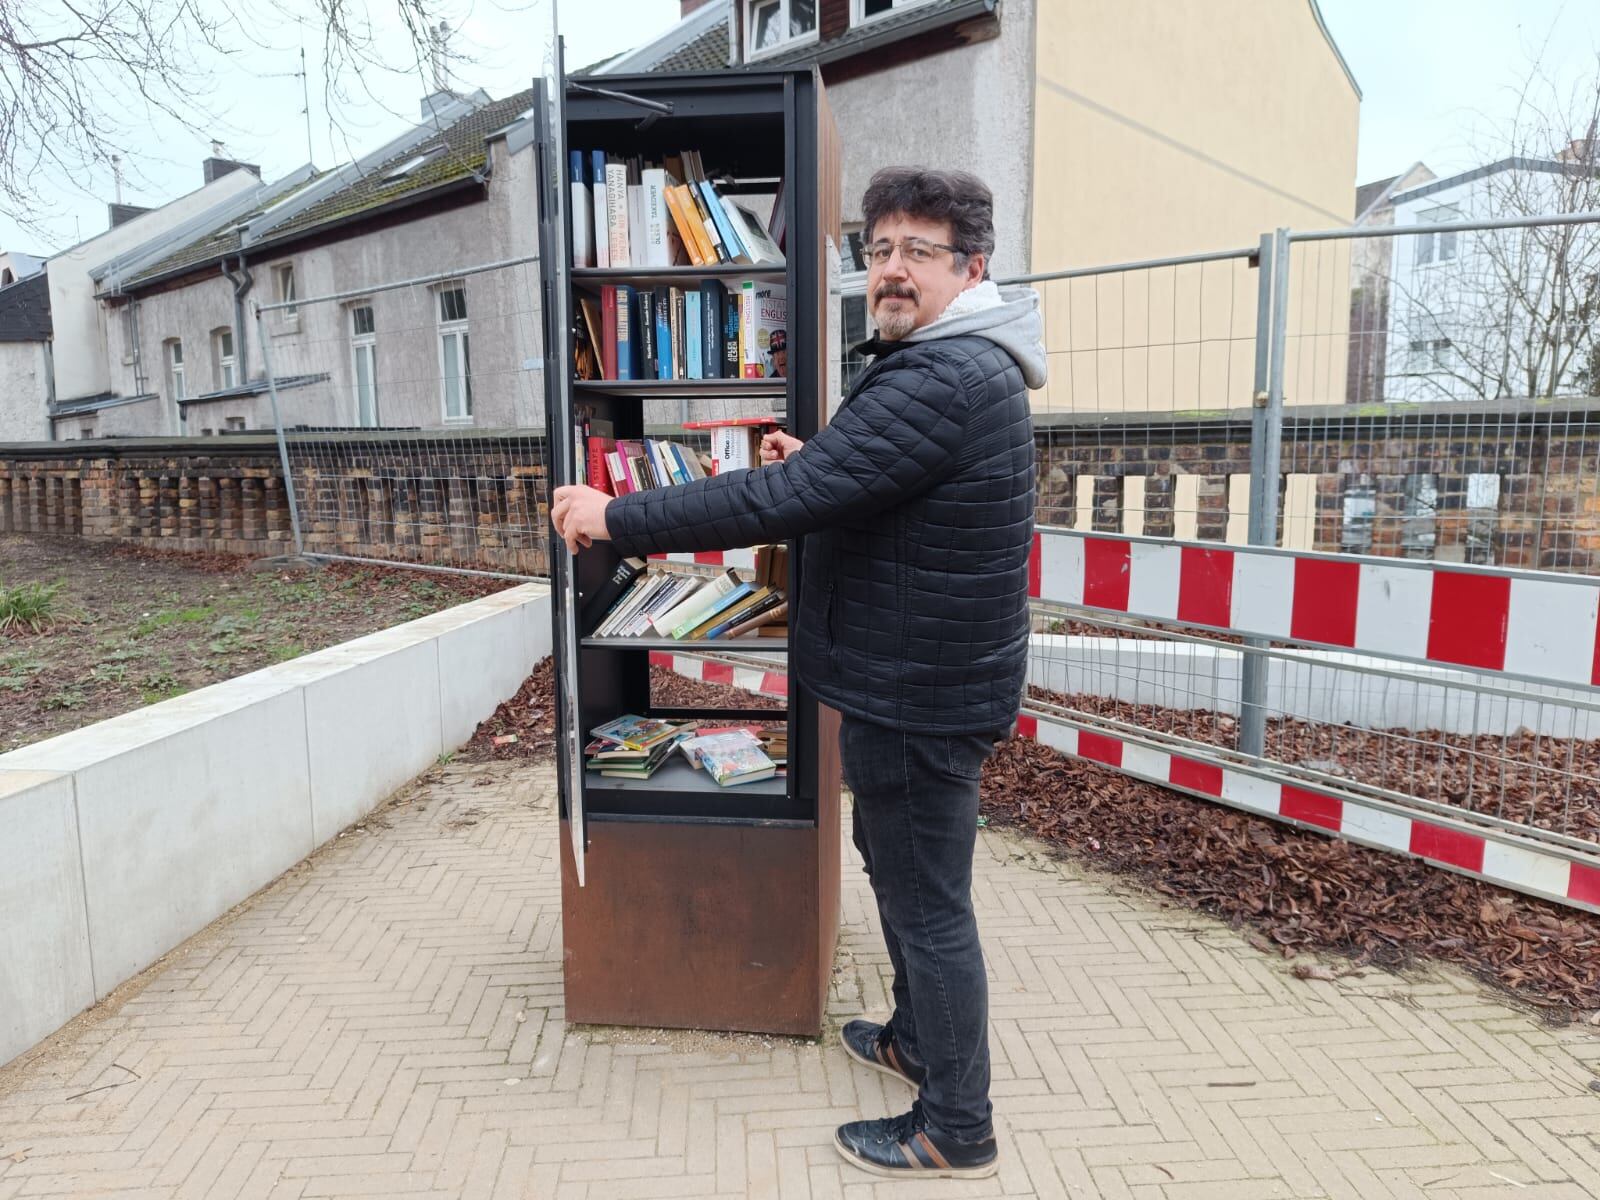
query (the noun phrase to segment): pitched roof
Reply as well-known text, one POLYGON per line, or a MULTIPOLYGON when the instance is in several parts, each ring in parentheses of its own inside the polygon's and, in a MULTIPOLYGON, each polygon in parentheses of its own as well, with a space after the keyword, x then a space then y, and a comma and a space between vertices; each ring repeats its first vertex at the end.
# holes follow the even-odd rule
POLYGON ((1571 177, 1600 176, 1600 169, 1588 164, 1563 162, 1554 160, 1519 157, 1509 157, 1475 169, 1442 179, 1436 179, 1392 196, 1390 201, 1398 206, 1454 187, 1508 171, 1521 171, 1561 175, 1571 177))
POLYGON ((727 20, 723 19, 648 69, 660 71, 700 71, 724 69, 728 66, 729 33, 727 20))
POLYGON ((1400 176, 1394 176, 1384 179, 1357 186, 1356 190, 1355 213, 1357 218, 1366 213, 1376 199, 1384 193, 1388 187, 1397 181, 1400 176))
POLYGON ((489 137, 514 122, 532 106, 532 89, 482 105, 437 131, 423 130, 423 137, 404 139, 401 147, 351 180, 267 229, 247 246, 244 242, 244 227, 267 211, 327 178, 329 171, 278 185, 265 194, 251 211, 236 215, 125 281, 123 287, 133 287, 255 248, 288 241, 319 227, 365 211, 377 211, 452 182, 483 177, 489 137), (398 172, 418 156, 424 160, 412 170, 398 172))
POLYGON ((52 335, 52 327, 47 274, 41 271, 0 289, 0 342, 27 342, 48 340, 52 335))

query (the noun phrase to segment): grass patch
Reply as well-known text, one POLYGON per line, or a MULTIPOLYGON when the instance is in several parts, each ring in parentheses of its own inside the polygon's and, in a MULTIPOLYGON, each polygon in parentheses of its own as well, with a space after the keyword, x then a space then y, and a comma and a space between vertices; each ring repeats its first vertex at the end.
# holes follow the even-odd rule
POLYGON ((46 663, 25 653, 0 656, 0 691, 20 692, 34 676, 45 669, 46 663))
POLYGON ((9 633, 25 629, 39 633, 53 623, 57 616, 56 602, 63 584, 45 584, 30 582, 10 587, 0 584, 0 633, 9 633))
POLYGON ((159 630, 176 625, 201 623, 212 619, 215 614, 214 606, 207 605, 176 609, 169 609, 147 615, 134 627, 133 637, 144 637, 159 630))

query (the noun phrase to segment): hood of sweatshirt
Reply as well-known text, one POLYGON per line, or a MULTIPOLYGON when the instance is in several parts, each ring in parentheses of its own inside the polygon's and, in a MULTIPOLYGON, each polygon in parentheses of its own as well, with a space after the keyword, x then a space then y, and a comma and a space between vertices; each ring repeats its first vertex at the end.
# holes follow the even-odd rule
POLYGON ((992 341, 1006 351, 1017 363, 1029 388, 1036 389, 1044 385, 1047 377, 1046 355, 1042 340, 1042 322, 1037 291, 1024 287, 999 288, 993 281, 987 280, 958 294, 935 320, 907 335, 903 342, 915 343, 956 336, 977 336, 992 341))

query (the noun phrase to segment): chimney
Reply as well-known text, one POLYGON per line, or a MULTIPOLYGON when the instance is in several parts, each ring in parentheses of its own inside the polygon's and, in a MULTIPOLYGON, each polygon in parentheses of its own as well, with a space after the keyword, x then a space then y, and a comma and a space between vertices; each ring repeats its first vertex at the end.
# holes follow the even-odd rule
POLYGON ((704 6, 710 0, 680 0, 680 19, 685 18, 696 10, 704 6))
POLYGON ((151 211, 150 207, 118 203, 108 204, 109 216, 109 227, 114 228, 147 212, 151 211))
POLYGON ((237 170, 245 170, 259 177, 261 168, 257 165, 213 156, 203 160, 204 183, 209 184, 222 177, 237 170))

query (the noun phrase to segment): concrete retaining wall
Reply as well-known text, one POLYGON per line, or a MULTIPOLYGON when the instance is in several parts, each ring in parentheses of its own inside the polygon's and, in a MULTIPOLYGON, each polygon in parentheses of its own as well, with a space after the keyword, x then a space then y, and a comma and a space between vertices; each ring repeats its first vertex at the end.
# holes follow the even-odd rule
POLYGON ((23 1052, 368 813, 401 785, 469 738, 477 723, 513 692, 552 645, 547 588, 531 583, 0 755, 0 1065, 23 1052))

